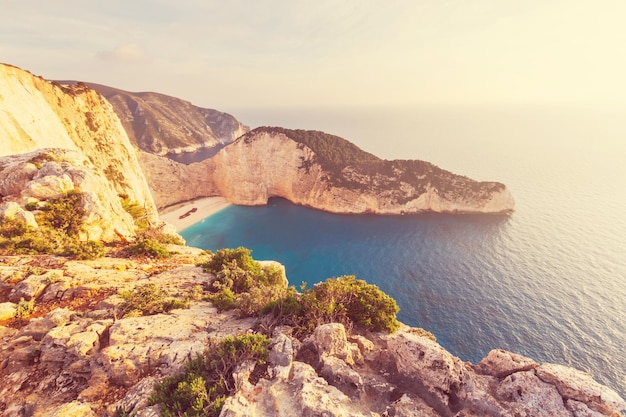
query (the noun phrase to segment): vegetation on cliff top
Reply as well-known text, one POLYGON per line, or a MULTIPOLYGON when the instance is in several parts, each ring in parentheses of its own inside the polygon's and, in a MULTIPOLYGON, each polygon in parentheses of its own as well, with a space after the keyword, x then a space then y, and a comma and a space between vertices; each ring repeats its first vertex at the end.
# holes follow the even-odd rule
POLYGON ((396 316, 399 309, 395 301, 376 286, 350 276, 332 278, 309 289, 303 286, 300 293, 293 287, 287 287, 278 270, 271 268, 263 268, 251 257, 249 249, 241 247, 236 249, 223 249, 218 251, 211 260, 201 265, 205 271, 213 273, 216 277, 209 289, 214 293, 208 297, 220 309, 238 309, 243 316, 254 316, 269 315, 272 319, 269 325, 286 324, 293 326, 296 334, 302 336, 309 334, 318 326, 325 323, 338 322, 349 328, 356 326, 367 331, 381 331, 394 332, 399 326, 396 316))
POLYGON ((104 255, 104 247, 101 242, 95 241, 81 242, 79 236, 82 231, 86 212, 83 202, 84 194, 76 191, 71 191, 64 195, 41 203, 29 204, 26 208, 35 211, 35 218, 39 227, 34 229, 21 220, 5 218, 0 218, 0 254, 54 254, 68 256, 73 256, 79 259, 93 259, 104 255))
POLYGON ((188 362, 183 371, 156 384, 154 391, 150 399, 150 404, 161 404, 161 415, 165 417, 186 416, 190 417, 195 416, 218 417, 226 398, 234 393, 236 387, 233 374, 237 366, 247 361, 254 361, 255 365, 254 376, 265 373, 263 366, 269 354, 268 347, 270 339, 261 334, 247 334, 235 337, 229 336, 219 341, 211 341, 210 345, 205 352, 188 362))

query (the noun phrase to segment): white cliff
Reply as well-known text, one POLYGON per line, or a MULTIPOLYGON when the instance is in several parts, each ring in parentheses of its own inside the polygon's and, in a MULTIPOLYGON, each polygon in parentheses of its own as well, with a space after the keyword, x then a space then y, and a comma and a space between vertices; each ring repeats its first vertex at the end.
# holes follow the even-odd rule
MULTIPOLYGON (((331 212, 348 213, 405 214, 427 211, 453 213, 511 213, 514 208, 514 200, 509 190, 502 184, 490 182, 478 182, 443 170, 423 161, 384 161, 362 151, 350 144, 350 152, 362 160, 351 162, 352 155, 347 155, 344 163, 331 161, 299 139, 297 135, 306 135, 310 132, 273 128, 260 128, 252 131, 224 148, 206 163, 208 172, 220 193, 234 204, 251 205, 265 205, 270 197, 282 197, 295 203, 331 212)), ((349 146, 341 139, 328 135, 329 147, 349 146)))
POLYGON ((132 146, 120 121, 105 98, 98 93, 84 86, 65 87, 45 80, 13 66, 0 64, 0 157, 4 157, 1 164, 0 179, 3 202, 15 202, 24 205, 30 202, 41 201, 71 190, 90 193, 93 197, 91 205, 86 208, 91 209, 93 224, 100 215, 106 218, 94 238, 110 239, 113 235, 114 223, 125 234, 132 232, 131 219, 121 208, 119 196, 124 196, 143 207, 151 222, 157 222, 158 216, 147 182, 138 162, 136 149, 132 146))

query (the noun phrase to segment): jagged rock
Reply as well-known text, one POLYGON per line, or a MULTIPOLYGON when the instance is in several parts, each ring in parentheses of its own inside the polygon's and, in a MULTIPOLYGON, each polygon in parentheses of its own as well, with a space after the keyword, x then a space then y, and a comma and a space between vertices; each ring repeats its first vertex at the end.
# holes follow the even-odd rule
POLYGON ((574 417, 602 417, 607 415, 590 409, 586 404, 581 402, 569 399, 566 402, 566 407, 570 410, 574 417))
POLYGON ((114 415, 117 409, 125 410, 130 415, 134 415, 140 411, 141 411, 146 415, 145 409, 149 406, 149 398, 153 391, 154 384, 158 380, 151 376, 143 379, 136 384, 126 393, 125 397, 107 408, 109 415, 114 415))
POLYGON ((533 360, 517 354, 505 351, 501 349, 490 350, 487 356, 480 361, 475 367, 475 370, 480 373, 493 376, 499 378, 503 378, 515 372, 526 371, 536 368, 539 365, 533 360))
POLYGON ((26 278, 17 284, 9 294, 9 300, 13 302, 18 302, 22 299, 28 301, 36 298, 42 294, 49 282, 51 276, 53 276, 57 273, 54 271, 49 271, 42 275, 31 275, 26 278))
POLYGON ((563 399, 557 390, 553 385, 545 383, 537 377, 534 371, 522 371, 510 375, 503 380, 499 385, 496 392, 496 397, 504 407, 513 415, 540 417, 547 417, 560 416, 564 417, 571 416, 571 414, 564 404, 563 399))
POLYGON ((233 396, 228 398, 219 417, 241 417, 254 415, 258 417, 289 416, 295 416, 360 417, 364 415, 350 399, 335 387, 328 385, 324 379, 319 377, 311 366, 295 360, 292 365, 292 369, 287 379, 278 378, 272 381, 262 380, 254 386, 241 389, 233 396))
POLYGON ((537 375, 541 380, 554 385, 560 394, 565 398, 585 403, 589 407, 594 410, 607 415, 619 414, 621 412, 626 411, 626 402, 613 390, 596 382, 590 375, 584 372, 558 364, 543 364, 536 369, 537 375))
POLYGON ((469 377, 463 362, 449 353, 445 349, 429 338, 406 332, 399 332, 385 337, 388 351, 400 377, 409 383, 414 384, 416 392, 432 407, 438 411, 457 407, 456 400, 456 393, 469 377))
POLYGON ((116 321, 109 330, 109 346, 101 350, 99 360, 106 370, 114 383, 125 386, 132 386, 145 374, 159 367, 172 371, 181 367, 182 364, 204 350, 210 337, 219 337, 244 331, 252 327, 254 320, 234 320, 232 314, 219 313, 210 303, 196 303, 188 309, 174 310, 167 314, 159 314, 152 316, 126 318, 116 321), (206 329, 214 330, 209 334, 206 329))
POLYGON ((363 379, 359 373, 348 365, 346 362, 336 357, 324 355, 321 359, 321 368, 319 371, 319 375, 326 380, 329 384, 334 386, 341 390, 342 392, 351 398, 358 398, 365 394, 363 379))
POLYGON ((339 323, 329 323, 317 327, 313 333, 310 339, 320 357, 324 355, 333 356, 343 360, 347 363, 352 365, 356 362, 354 360, 355 352, 358 352, 358 348, 348 342, 344 326, 339 323))
POLYGON ((270 351, 268 360, 276 366, 285 367, 289 366, 293 362, 294 352, 293 345, 291 340, 288 336, 283 333, 280 333, 274 337, 269 347, 270 351))
POLYGON ((387 415, 397 417, 439 417, 441 416, 430 407, 420 398, 412 398, 405 394, 403 394, 401 398, 388 407, 387 411, 387 415))
POLYGON ((52 311, 43 317, 31 319, 27 325, 18 331, 18 337, 23 336, 29 336, 37 341, 41 341, 48 332, 55 327, 61 326, 70 321, 70 319, 72 312, 67 309, 61 309, 59 308, 52 311))

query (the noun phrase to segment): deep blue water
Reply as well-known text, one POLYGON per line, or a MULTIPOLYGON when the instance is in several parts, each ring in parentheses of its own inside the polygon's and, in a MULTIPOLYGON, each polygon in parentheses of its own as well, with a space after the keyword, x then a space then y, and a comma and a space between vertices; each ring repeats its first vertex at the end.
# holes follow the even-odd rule
MULTIPOLYGON (((417 139, 400 121, 364 118, 358 129, 367 121, 375 135, 362 133, 360 146, 381 156, 427 159, 445 168, 480 179, 500 180, 508 185, 516 198, 517 210, 511 217, 496 216, 427 214, 404 216, 336 215, 293 205, 283 200, 272 200, 267 207, 230 207, 181 232, 190 245, 215 250, 225 247, 245 246, 252 249, 255 259, 276 259, 286 266, 288 278, 295 287, 305 280, 308 284, 349 273, 376 285, 396 299, 401 309, 399 318, 407 324, 423 327, 434 333, 443 346, 462 359, 477 362, 493 348, 504 348, 539 360, 581 368, 626 397, 626 154, 617 133, 595 119, 582 123, 579 116, 523 114, 437 115, 414 115, 410 131, 432 132, 417 139), (380 139, 381 133, 391 126, 398 134, 380 139)), ((319 128, 352 139, 334 126, 324 126, 322 122, 334 119, 328 114, 318 120, 319 128)))

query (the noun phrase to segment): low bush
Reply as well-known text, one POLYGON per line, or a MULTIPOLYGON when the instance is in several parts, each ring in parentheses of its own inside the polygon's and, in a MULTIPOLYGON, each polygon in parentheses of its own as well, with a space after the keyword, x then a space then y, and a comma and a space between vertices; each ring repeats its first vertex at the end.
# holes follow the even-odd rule
POLYGON ((16 307, 15 318, 26 318, 32 314, 35 310, 35 304, 33 299, 28 301, 23 298, 21 298, 16 307))
POLYGON ((332 278, 317 284, 310 289, 303 288, 302 294, 297 294, 294 290, 281 299, 277 299, 268 304, 265 311, 271 312, 278 318, 280 322, 294 326, 294 331, 297 335, 301 336, 311 333, 318 325, 334 322, 342 323, 349 328, 356 326, 368 331, 376 331, 395 332, 399 327, 399 323, 396 318, 399 308, 394 299, 387 295, 376 286, 361 280, 357 280, 355 276, 344 276, 336 278, 332 278))
POLYGON ((151 315, 167 312, 177 308, 188 308, 189 304, 187 300, 182 300, 170 297, 168 292, 153 283, 148 283, 137 287, 132 290, 124 291, 120 292, 120 295, 124 301, 118 308, 118 317, 129 317, 151 315))
POLYGON ((156 384, 154 391, 149 400, 151 405, 160 404, 161 408, 161 415, 166 417, 187 416, 197 416, 218 417, 227 397, 235 391, 235 383, 233 377, 233 372, 238 365, 250 360, 255 361, 257 365, 263 364, 268 357, 268 347, 270 340, 263 334, 247 334, 235 337, 231 336, 225 338, 218 342, 212 341, 209 347, 203 354, 188 362, 183 371, 156 384))
POLYGON ((259 315, 264 309, 268 303, 275 299, 283 297, 286 290, 286 286, 280 269, 272 267, 261 267, 251 256, 251 251, 246 248, 240 247, 236 249, 226 249, 218 250, 208 262, 199 265, 207 272, 213 273, 216 278, 211 284, 210 289, 213 293, 208 298, 219 310, 227 310, 237 308, 242 316, 252 316, 259 315))
POLYGON ((86 242, 83 242, 79 244, 74 244, 70 245, 66 248, 65 255, 72 256, 80 260, 90 260, 100 258, 106 255, 106 249, 104 245, 101 241, 90 241, 86 242))

